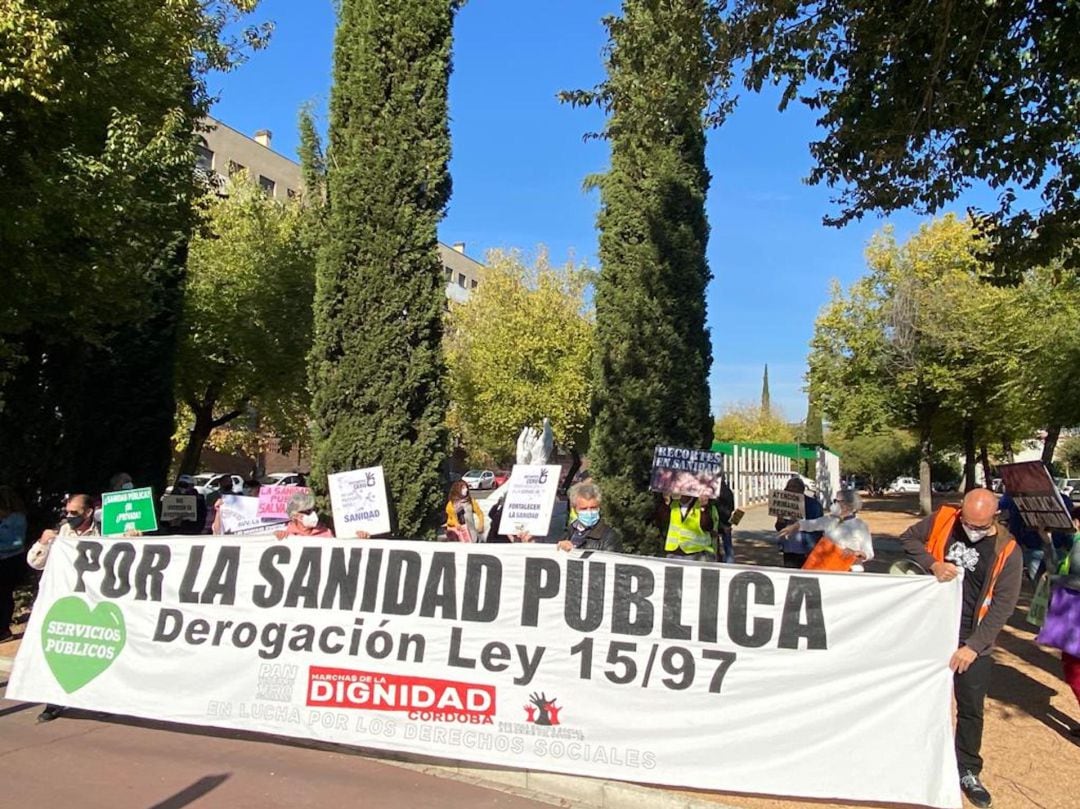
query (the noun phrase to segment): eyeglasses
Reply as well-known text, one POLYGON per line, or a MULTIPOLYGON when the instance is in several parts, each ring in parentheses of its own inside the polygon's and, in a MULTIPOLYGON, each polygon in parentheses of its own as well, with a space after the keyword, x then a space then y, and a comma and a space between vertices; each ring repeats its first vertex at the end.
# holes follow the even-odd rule
POLYGON ((991 529, 994 525, 993 521, 984 525, 977 526, 962 520, 962 524, 966 527, 974 531, 983 531, 991 529))
POLYGON ((83 517, 84 515, 82 511, 69 511, 65 510, 65 515, 70 518, 73 517, 83 517))
POLYGON ((312 508, 310 509, 298 510, 294 513, 304 515, 308 515, 313 513, 314 509, 312 508))

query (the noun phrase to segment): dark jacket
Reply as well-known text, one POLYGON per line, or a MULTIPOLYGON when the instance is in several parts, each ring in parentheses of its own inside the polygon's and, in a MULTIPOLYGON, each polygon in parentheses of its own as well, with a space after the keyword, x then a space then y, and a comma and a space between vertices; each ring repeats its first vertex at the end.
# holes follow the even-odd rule
POLYGON ((613 552, 617 553, 622 551, 622 543, 620 534, 602 519, 590 529, 584 529, 575 521, 568 526, 567 533, 562 539, 568 540, 573 544, 575 549, 613 552))
MULTIPOLYGON (((982 656, 990 654, 997 636, 1012 614, 1019 598, 1023 570, 1022 553, 1017 546, 1004 565, 996 584, 991 605, 984 619, 980 623, 976 611, 970 627, 961 627, 964 644, 982 656)), ((929 571, 936 560, 926 549, 936 512, 906 529, 899 539, 907 556, 929 571)), ((988 536, 984 541, 994 541, 994 558, 991 567, 1012 537, 1004 523, 999 521, 996 535, 992 540, 988 536)), ((985 599, 989 585, 989 576, 978 597, 978 603, 982 603, 985 599)))

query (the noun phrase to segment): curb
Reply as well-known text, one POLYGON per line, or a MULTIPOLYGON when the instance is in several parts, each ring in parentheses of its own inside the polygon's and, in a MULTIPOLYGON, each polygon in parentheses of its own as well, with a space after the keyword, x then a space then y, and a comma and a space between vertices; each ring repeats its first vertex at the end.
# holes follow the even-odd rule
POLYGON ((452 779, 570 809, 737 809, 728 804, 682 792, 671 791, 661 786, 649 786, 633 783, 539 771, 507 769, 464 761, 433 759, 405 754, 388 754, 368 757, 390 765, 406 768, 432 776, 452 779))

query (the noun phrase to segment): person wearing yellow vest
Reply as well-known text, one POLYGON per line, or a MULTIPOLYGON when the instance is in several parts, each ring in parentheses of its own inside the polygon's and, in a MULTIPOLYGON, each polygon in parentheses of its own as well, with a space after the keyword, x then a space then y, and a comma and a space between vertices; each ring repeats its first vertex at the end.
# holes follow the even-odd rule
POLYGON ((984 703, 992 671, 991 651, 996 637, 1013 612, 1019 596, 1023 572, 1022 555, 1004 523, 999 521, 998 498, 988 489, 974 489, 965 495, 961 507, 943 506, 933 514, 908 528, 900 537, 905 553, 942 582, 954 580, 963 569, 963 594, 958 648, 948 663, 954 674, 954 693, 957 705, 955 744, 961 790, 972 804, 983 809, 991 806, 991 795, 979 778, 984 763, 980 754, 983 729, 984 703))
POLYGON ((714 531, 718 523, 716 506, 710 504, 710 498, 706 495, 698 497, 683 495, 674 500, 665 495, 657 513, 657 521, 665 540, 665 555, 669 558, 689 558, 705 561, 717 561, 717 545, 714 531))

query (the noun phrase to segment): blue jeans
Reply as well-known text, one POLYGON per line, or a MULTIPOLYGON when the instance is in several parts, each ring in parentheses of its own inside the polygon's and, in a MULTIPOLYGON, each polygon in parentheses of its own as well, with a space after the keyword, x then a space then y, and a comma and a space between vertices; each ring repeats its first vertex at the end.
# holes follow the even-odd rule
POLYGON ((732 532, 731 527, 721 528, 720 532, 722 541, 723 553, 722 562, 731 564, 735 562, 735 557, 733 549, 732 532))
POLYGON ((1022 547, 1022 552, 1025 570, 1030 581, 1036 581, 1044 562, 1045 556, 1045 552, 1043 548, 1034 548, 1022 547))

